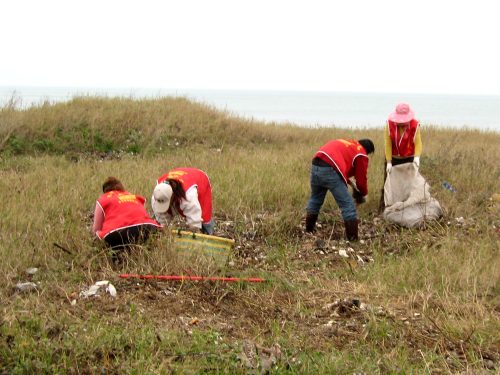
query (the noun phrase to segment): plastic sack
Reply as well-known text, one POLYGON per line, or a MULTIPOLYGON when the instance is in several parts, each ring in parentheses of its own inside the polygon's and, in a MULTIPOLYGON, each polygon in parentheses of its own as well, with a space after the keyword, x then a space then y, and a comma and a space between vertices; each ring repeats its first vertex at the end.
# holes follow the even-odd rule
POLYGON ((384 199, 386 207, 383 214, 384 219, 393 223, 410 228, 417 228, 422 226, 425 221, 434 220, 442 216, 442 210, 438 201, 430 196, 430 186, 419 172, 414 163, 407 163, 394 166, 388 175, 384 187, 384 199))

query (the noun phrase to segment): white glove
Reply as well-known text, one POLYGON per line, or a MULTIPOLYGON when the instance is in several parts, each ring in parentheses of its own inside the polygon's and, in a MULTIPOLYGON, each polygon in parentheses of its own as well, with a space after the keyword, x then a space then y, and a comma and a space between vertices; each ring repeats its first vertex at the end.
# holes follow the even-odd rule
POLYGON ((420 165, 420 158, 419 156, 415 156, 414 158, 414 162, 417 167, 417 169, 420 165))
POLYGON ((392 164, 391 162, 387 162, 386 169, 387 174, 389 174, 391 172, 392 168, 392 164))

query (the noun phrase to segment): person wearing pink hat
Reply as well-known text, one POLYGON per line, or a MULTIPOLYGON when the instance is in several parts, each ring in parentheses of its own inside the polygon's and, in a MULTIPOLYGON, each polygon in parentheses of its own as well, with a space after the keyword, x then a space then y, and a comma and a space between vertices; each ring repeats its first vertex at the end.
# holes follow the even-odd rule
MULTIPOLYGON (((417 168, 420 166, 420 157, 422 149, 422 144, 419 123, 415 118, 414 112, 407 103, 399 103, 393 112, 389 115, 385 129, 385 153, 386 161, 384 175, 384 184, 388 173, 391 173, 392 167, 394 165, 413 162, 417 168)), ((381 196, 379 206, 379 212, 382 212, 384 208, 384 188, 382 188, 381 196)))
POLYGON ((422 149, 422 145, 420 133, 419 122, 415 119, 415 115, 408 103, 399 103, 394 110, 389 116, 385 130, 385 145, 386 167, 386 173, 390 173, 393 165, 395 165, 412 162, 418 167, 420 166, 420 157, 422 149))

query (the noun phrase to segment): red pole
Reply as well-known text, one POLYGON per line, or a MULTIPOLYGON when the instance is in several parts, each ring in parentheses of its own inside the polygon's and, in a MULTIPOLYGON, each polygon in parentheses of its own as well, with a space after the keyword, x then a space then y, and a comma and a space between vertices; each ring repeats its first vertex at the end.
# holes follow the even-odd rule
POLYGON ((248 278, 226 277, 212 277, 198 276, 176 275, 151 275, 129 274, 120 274, 119 277, 122 278, 152 279, 161 280, 167 280, 182 281, 186 280, 191 281, 212 281, 235 282, 264 282, 267 280, 260 278, 248 278))

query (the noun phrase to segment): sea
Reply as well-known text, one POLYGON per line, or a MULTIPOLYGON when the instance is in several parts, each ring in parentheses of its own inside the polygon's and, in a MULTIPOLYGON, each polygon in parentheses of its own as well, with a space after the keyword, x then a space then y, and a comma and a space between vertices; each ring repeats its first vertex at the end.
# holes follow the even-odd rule
POLYGON ((137 98, 158 98, 167 96, 182 97, 211 106, 235 116, 276 124, 288 123, 305 127, 329 127, 366 128, 383 126, 389 114, 399 102, 406 102, 410 104, 421 124, 460 129, 466 128, 500 132, 500 96, 484 95, 455 95, 433 94, 397 93, 327 92, 233 90, 169 89, 155 88, 111 88, 0 86, 0 108, 13 103, 21 109, 48 103, 68 101, 77 96, 95 96, 137 98))

